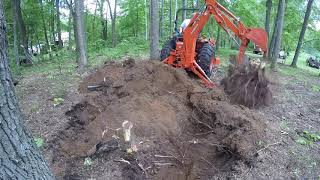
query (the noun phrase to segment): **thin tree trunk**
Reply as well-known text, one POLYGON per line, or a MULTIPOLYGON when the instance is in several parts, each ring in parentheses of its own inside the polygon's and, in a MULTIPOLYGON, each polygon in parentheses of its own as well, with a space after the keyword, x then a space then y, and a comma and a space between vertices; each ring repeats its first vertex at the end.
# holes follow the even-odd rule
MULTIPOLYGON (((19 52, 17 36, 17 27, 16 25, 17 19, 15 10, 14 9, 16 8, 12 8, 13 16, 13 31, 14 43, 13 41, 14 47, 14 52, 16 65, 18 66, 20 65, 19 60, 19 52)), ((14 7, 14 3, 13 2, 15 1, 12 1, 12 7, 14 7)))
POLYGON ((98 0, 97 1, 95 5, 95 8, 93 20, 92 25, 92 34, 93 32, 92 36, 92 40, 95 41, 96 41, 96 35, 95 26, 96 22, 95 24, 97 14, 97 10, 98 4, 99 3, 98 0))
POLYGON ((301 47, 303 42, 305 33, 307 29, 308 22, 311 12, 312 8, 313 0, 309 0, 307 5, 307 9, 305 15, 304 20, 300 34, 299 40, 297 46, 293 60, 291 64, 292 67, 297 67, 297 62, 300 52, 301 47))
POLYGON ((172 33, 172 0, 170 0, 169 3, 170 3, 169 8, 169 37, 171 37, 172 33))
POLYGON ((150 9, 150 15, 151 13, 150 22, 150 59, 153 60, 158 60, 160 56, 158 46, 159 48, 159 17, 158 4, 158 0, 151 0, 150 9))
POLYGON ((37 43, 37 47, 36 45, 37 49, 37 53, 40 54, 41 54, 41 48, 40 44, 39 35, 37 31, 37 28, 34 28, 35 35, 37 43))
POLYGON ((268 35, 269 38, 270 30, 270 21, 272 6, 272 0, 267 0, 266 3, 266 16, 265 25, 265 29, 268 35))
POLYGON ((50 23, 51 31, 52 38, 52 42, 55 43, 56 40, 55 35, 55 13, 53 7, 54 9, 54 1, 56 0, 51 0, 50 4, 51 6, 51 11, 50 9, 51 15, 51 19, 50 23))
POLYGON ((51 46, 50 48, 49 40, 47 32, 46 23, 44 17, 43 4, 42 0, 39 0, 41 11, 42 17, 41 15, 42 21, 44 34, 46 43, 46 52, 44 53, 48 53, 48 49, 50 52, 51 46))
POLYGON ((11 73, 9 69, 8 62, 7 48, 8 48, 6 33, 6 29, 3 5, 3 1, 0 1, 0 93, 0 137, 0 175, 1 179, 49 179, 54 179, 52 174, 48 166, 40 152, 36 147, 30 132, 25 127, 23 123, 21 110, 20 110, 14 90, 11 73))
POLYGON ((164 0, 161 0, 161 11, 160 26, 161 26, 160 29, 160 37, 162 38, 163 37, 164 25, 164 0))
POLYGON ((72 18, 73 20, 72 16, 73 18, 72 14, 72 10, 69 10, 69 14, 68 27, 68 50, 70 50, 71 52, 72 48, 72 27, 71 29, 72 23, 72 18))
POLYGON ((145 0, 145 40, 148 40, 148 15, 147 8, 148 10, 147 5, 147 0, 145 0))
POLYGON ((276 26, 277 30, 277 34, 275 40, 274 49, 274 53, 271 62, 271 69, 276 70, 276 66, 279 52, 280 52, 281 41, 283 28, 284 19, 285 9, 285 0, 279 0, 278 11, 279 17, 276 22, 277 22, 276 26))
POLYGON ((107 15, 105 20, 104 15, 104 4, 105 0, 101 0, 100 5, 99 3, 100 18, 101 22, 102 30, 101 36, 104 41, 108 40, 107 39, 107 24, 108 26, 107 19, 107 15))
POLYGON ((25 59, 26 57, 27 63, 33 64, 32 63, 32 57, 28 49, 28 36, 25 25, 22 15, 21 11, 20 2, 21 4, 20 0, 13 0, 13 5, 14 10, 16 13, 17 21, 19 29, 20 39, 23 51, 24 51, 25 59))
POLYGON ((215 51, 218 51, 219 49, 220 44, 221 46, 221 41, 220 43, 221 40, 221 36, 220 38, 221 34, 220 36, 221 30, 220 26, 219 28, 218 26, 217 39, 216 37, 215 51))
POLYGON ((56 5, 55 3, 56 7, 56 14, 57 20, 56 18, 57 23, 56 24, 57 28, 58 40, 59 44, 59 48, 62 48, 63 47, 63 43, 62 39, 61 30, 60 13, 60 0, 56 0, 56 5))
POLYGON ((76 36, 75 35, 76 40, 78 55, 78 59, 79 71, 82 73, 84 71, 85 67, 87 64, 86 45, 86 40, 84 29, 84 1, 82 0, 76 0, 75 3, 75 15, 76 33, 75 32, 76 36))
POLYGON ((278 29, 277 24, 279 17, 280 13, 279 15, 279 2, 278 4, 278 9, 276 17, 275 16, 273 31, 271 41, 269 45, 268 58, 268 59, 272 59, 274 53, 275 41, 276 38, 278 33, 278 29))
POLYGON ((107 0, 108 5, 109 7, 110 15, 112 22, 111 21, 112 25, 112 47, 115 47, 116 45, 116 14, 117 0, 115 0, 114 4, 115 3, 113 14, 112 11, 111 5, 109 0, 107 0))
MULTIPOLYGON (((186 10, 183 10, 182 13, 182 20, 185 20, 187 16, 187 14, 186 10)), ((187 8, 187 0, 182 0, 183 6, 183 8, 187 8)))
POLYGON ((117 0, 115 0, 114 13, 112 21, 112 43, 113 47, 115 47, 117 42, 115 41, 117 41, 116 32, 116 19, 117 15, 116 14, 117 4, 117 0))

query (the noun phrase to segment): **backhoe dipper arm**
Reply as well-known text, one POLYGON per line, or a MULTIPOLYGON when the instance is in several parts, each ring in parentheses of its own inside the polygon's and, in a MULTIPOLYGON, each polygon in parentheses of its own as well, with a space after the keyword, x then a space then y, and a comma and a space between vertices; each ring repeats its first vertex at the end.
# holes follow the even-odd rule
POLYGON ((246 28, 240 20, 224 7, 215 0, 205 0, 206 6, 204 12, 196 13, 191 20, 188 26, 185 30, 183 34, 185 43, 184 44, 186 52, 186 56, 185 59, 187 63, 193 61, 189 58, 195 58, 195 46, 196 40, 198 36, 212 14, 218 24, 229 34, 229 30, 233 32, 235 36, 239 38, 241 42, 239 51, 238 60, 239 65, 242 63, 245 51, 250 41, 250 40, 260 47, 265 55, 268 50, 267 44, 268 46, 268 40, 266 31, 262 29, 258 28, 246 28))

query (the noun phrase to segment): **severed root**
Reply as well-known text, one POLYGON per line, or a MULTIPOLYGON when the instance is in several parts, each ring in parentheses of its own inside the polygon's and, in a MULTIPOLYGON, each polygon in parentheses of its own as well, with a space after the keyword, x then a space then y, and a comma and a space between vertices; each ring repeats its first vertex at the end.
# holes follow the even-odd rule
POLYGON ((246 65, 240 65, 236 66, 232 65, 229 66, 228 75, 220 82, 224 87, 224 91, 230 96, 231 102, 238 104, 244 105, 251 108, 257 108, 263 106, 267 106, 271 104, 272 100, 272 94, 268 86, 270 83, 265 74, 265 70, 264 65, 259 62, 261 61, 250 61, 249 65, 245 66, 246 65))

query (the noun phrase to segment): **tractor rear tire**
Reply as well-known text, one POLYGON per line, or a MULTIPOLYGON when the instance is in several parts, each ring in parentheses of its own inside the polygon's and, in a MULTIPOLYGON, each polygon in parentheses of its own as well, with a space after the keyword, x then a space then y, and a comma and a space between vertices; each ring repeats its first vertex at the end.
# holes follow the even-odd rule
POLYGON ((161 51, 160 56, 161 61, 162 61, 169 57, 170 55, 171 50, 176 49, 176 43, 175 38, 172 38, 166 42, 163 47, 161 51))
POLYGON ((202 69, 208 77, 211 77, 211 70, 210 68, 212 56, 213 57, 215 56, 214 47, 211 43, 205 43, 201 49, 200 50, 196 61, 197 63, 202 69))

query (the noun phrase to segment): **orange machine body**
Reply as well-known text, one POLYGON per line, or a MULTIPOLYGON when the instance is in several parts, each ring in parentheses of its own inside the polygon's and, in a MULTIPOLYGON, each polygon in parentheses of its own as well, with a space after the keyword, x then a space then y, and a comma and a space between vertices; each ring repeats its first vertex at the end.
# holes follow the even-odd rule
MULTIPOLYGON (((241 64, 243 60, 246 49, 250 41, 251 41, 260 47, 265 54, 267 54, 268 48, 268 40, 266 31, 262 29, 258 28, 246 28, 241 21, 224 7, 214 0, 205 0, 205 7, 204 11, 200 12, 196 12, 190 21, 188 25, 182 33, 182 37, 176 39, 176 48, 171 51, 169 57, 163 60, 163 62, 179 68, 184 68, 190 70, 194 73, 204 82, 206 86, 211 87, 215 86, 210 79, 196 62, 196 48, 204 43, 211 43, 214 45, 214 40, 203 40, 207 42, 199 42, 199 35, 205 25, 208 21, 211 15, 212 15, 220 27, 226 31, 230 35, 230 30, 240 41, 240 47, 238 57, 238 63, 241 64)), ((210 64, 213 66, 220 63, 220 58, 213 57, 210 64)))

